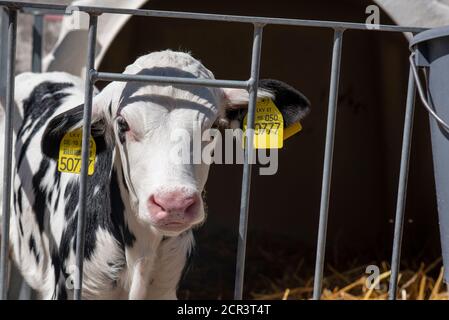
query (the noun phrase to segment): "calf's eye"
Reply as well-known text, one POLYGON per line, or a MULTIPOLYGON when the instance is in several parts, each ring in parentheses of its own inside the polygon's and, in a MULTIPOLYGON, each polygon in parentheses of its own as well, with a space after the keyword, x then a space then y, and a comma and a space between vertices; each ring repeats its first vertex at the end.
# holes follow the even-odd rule
POLYGON ((118 125, 118 127, 119 131, 123 133, 129 131, 130 129, 130 128, 126 120, 122 117, 118 117, 117 121, 118 125))
POLYGON ((127 122, 123 117, 119 116, 117 119, 118 129, 118 135, 119 139, 122 144, 125 143, 126 137, 126 132, 130 131, 130 128, 127 122))

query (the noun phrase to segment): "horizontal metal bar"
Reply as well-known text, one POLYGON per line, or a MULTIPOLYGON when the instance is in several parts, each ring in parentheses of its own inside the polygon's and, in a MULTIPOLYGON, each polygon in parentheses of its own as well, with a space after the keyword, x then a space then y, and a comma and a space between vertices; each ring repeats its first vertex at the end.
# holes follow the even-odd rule
POLYGON ((69 15, 72 13, 70 12, 65 12, 61 9, 40 9, 34 8, 24 7, 20 9, 20 13, 31 15, 65 15, 63 14, 69 15))
POLYGON ((196 86, 216 87, 223 88, 236 88, 249 89, 252 81, 215 80, 209 79, 186 78, 176 77, 152 76, 145 75, 123 74, 114 73, 98 72, 91 72, 91 78, 94 82, 99 81, 141 82, 157 83, 164 84, 180 84, 196 86))
MULTIPOLYGON (((356 30, 377 31, 400 32, 407 32, 416 33, 428 30, 428 28, 406 27, 391 25, 377 25, 375 29, 370 25, 362 23, 357 23, 311 20, 276 18, 246 16, 224 15, 183 12, 162 11, 152 10, 114 8, 97 6, 76 6, 81 11, 93 14, 100 14, 104 13, 115 14, 125 14, 137 16, 148 16, 153 17, 186 19, 229 22, 235 22, 248 23, 262 25, 282 25, 326 28, 356 30)), ((65 12, 68 6, 53 4, 46 4, 10 1, 0 1, 0 6, 5 6, 20 9, 24 8, 45 9, 50 9, 65 12)))

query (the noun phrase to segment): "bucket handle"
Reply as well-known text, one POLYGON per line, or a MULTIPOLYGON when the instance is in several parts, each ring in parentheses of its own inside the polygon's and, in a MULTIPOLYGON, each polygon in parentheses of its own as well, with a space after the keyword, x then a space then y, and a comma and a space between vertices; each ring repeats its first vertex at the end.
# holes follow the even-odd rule
POLYGON ((441 119, 433 109, 428 101, 427 101, 425 92, 421 83, 418 72, 414 57, 415 56, 415 52, 413 52, 409 58, 412 71, 417 87, 420 98, 425 107, 429 113, 444 129, 446 131, 449 133, 449 125, 442 119, 441 119))

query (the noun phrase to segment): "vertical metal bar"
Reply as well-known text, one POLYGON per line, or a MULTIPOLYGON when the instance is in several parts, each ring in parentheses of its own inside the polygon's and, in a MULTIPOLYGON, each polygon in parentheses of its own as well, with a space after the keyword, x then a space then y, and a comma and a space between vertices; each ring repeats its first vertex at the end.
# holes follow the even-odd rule
POLYGON ((26 281, 22 278, 22 282, 18 299, 21 300, 31 300, 32 298, 32 290, 31 288, 26 281))
MULTIPOLYGON (((32 34, 32 62, 31 64, 32 68, 32 72, 37 73, 42 73, 42 56, 43 44, 44 22, 44 15, 35 12, 32 34)), ((32 297, 32 290, 26 281, 22 278, 21 280, 22 282, 19 295, 19 300, 30 300, 32 297)))
POLYGON ((0 88, 0 99, 2 106, 6 106, 6 77, 7 55, 8 49, 7 45, 8 33, 8 10, 4 7, 0 7, 1 23, 0 28, 0 88))
POLYGON ((88 47, 86 67, 85 92, 85 101, 83 119, 82 160, 80 183, 79 208, 77 227, 76 250, 76 262, 77 270, 75 278, 75 285, 74 300, 81 300, 82 292, 83 267, 85 242, 86 212, 87 183, 89 178, 88 173, 89 160, 90 144, 89 145, 90 138, 91 120, 93 97, 93 83, 90 75, 95 66, 95 56, 97 29, 98 16, 91 14, 90 17, 88 36, 88 47))
POLYGON ((5 116, 5 130, 4 153, 3 186, 3 201, 2 205, 3 219, 1 241, 0 266, 0 299, 4 301, 7 297, 7 288, 9 241, 10 217, 12 185, 11 181, 12 171, 13 126, 14 92, 16 44, 17 28, 17 11, 14 9, 9 9, 8 20, 7 60, 6 93, 5 116))
MULTIPOLYGON (((7 74, 6 73, 7 67, 8 45, 7 47, 8 37, 8 28, 9 22, 8 11, 6 7, 0 7, 1 20, 0 49, 0 101, 3 108, 5 108, 6 104, 6 95, 7 90, 6 85, 7 74)), ((3 265, 3 261, 0 257, 0 264, 3 265)), ((0 287, 3 282, 0 278, 0 287)), ((2 216, 0 216, 0 224, 2 220, 2 216)), ((4 243, 0 239, 0 244, 4 243)), ((0 232, 0 236, 3 232, 0 232)), ((1 214, 0 215, 3 215, 3 211, 1 214)))
POLYGON ((36 73, 42 72, 42 57, 43 43, 44 21, 44 17, 41 13, 34 16, 33 32, 32 55, 32 71, 36 73))
POLYGON ((413 128, 415 105, 416 87, 413 75, 413 71, 410 66, 407 99, 406 114, 405 114, 403 138, 400 173, 397 202, 395 222, 394 236, 391 267, 391 271, 389 293, 389 300, 396 300, 397 294, 397 289, 400 266, 402 240, 403 234, 405 210, 407 193, 408 180, 413 128))
POLYGON ((249 210, 249 206, 252 168, 251 160, 254 154, 254 144, 253 146, 254 137, 253 132, 255 120, 255 114, 257 99, 257 95, 259 80, 262 45, 263 29, 264 25, 255 24, 253 43, 250 90, 248 118, 247 130, 248 134, 246 138, 245 158, 243 175, 240 214, 239 231, 238 246, 236 268, 235 286, 234 297, 235 300, 242 300, 243 296, 243 291, 246 251, 247 234, 249 210))
POLYGON ((328 219, 329 204, 332 172, 333 155, 334 149, 335 131, 337 108, 340 73, 342 48, 344 29, 335 29, 334 34, 333 52, 331 72, 331 78, 328 111, 327 129, 324 164, 320 212, 319 228, 317 246, 317 252, 315 270, 313 300, 319 300, 321 296, 325 254, 328 219))

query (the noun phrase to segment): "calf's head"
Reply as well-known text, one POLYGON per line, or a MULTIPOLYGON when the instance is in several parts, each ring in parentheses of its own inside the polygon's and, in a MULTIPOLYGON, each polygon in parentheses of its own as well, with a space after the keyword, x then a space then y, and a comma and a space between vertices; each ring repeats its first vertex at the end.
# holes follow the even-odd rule
MULTIPOLYGON (((185 132, 189 134, 183 136, 191 146, 190 152, 195 148, 204 148, 206 143, 199 141, 202 146, 194 146, 198 141, 193 139, 212 127, 216 122, 241 120, 242 110, 247 109, 249 96, 245 90, 231 89, 220 89, 175 85, 161 85, 131 82, 127 83, 112 82, 94 98, 92 114, 92 136, 97 142, 97 154, 109 148, 115 148, 119 154, 118 158, 130 196, 131 205, 139 221, 156 229, 164 235, 175 235, 203 222, 205 215, 201 194, 204 188, 209 172, 209 165, 204 162, 185 161, 181 162, 173 161, 173 154, 179 151, 179 136, 173 133, 185 132)), ((213 74, 200 63, 187 53, 164 51, 143 56, 125 70, 126 74, 139 74, 161 76, 214 79, 213 74)), ((260 96, 273 98, 284 116, 285 125, 288 125, 301 119, 308 113, 309 102, 302 94, 282 82, 262 79, 259 92, 260 96)), ((42 150, 49 157, 56 158, 60 142, 65 133, 83 126, 82 114, 84 106, 82 105, 57 116, 50 122, 43 137, 42 150)), ((193 152, 189 153, 190 160, 193 152)))

